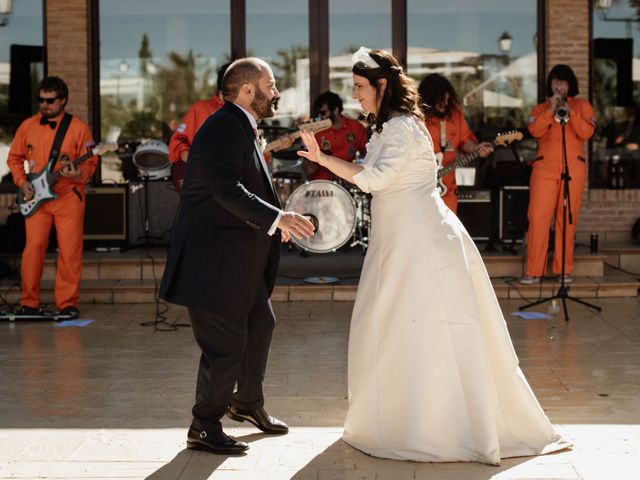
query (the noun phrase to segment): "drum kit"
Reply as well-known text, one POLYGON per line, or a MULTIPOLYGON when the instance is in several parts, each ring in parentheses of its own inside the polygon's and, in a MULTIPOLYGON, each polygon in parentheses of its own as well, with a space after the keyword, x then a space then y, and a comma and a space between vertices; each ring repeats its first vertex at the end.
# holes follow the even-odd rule
POLYGON ((302 166, 302 160, 297 158, 292 164, 290 160, 282 160, 286 153, 278 158, 279 151, 272 160, 272 180, 281 203, 287 211, 293 211, 308 217, 315 226, 315 234, 309 238, 292 238, 292 243, 304 252, 324 254, 334 252, 346 245, 353 247, 359 246, 365 253, 368 246, 368 236, 371 222, 370 205, 370 196, 351 184, 343 181, 315 180, 309 181, 302 166))
MULTIPOLYGON (((270 165, 274 187, 285 210, 297 212, 310 218, 316 229, 315 234, 309 238, 292 239, 292 243, 302 251, 321 254, 334 252, 346 245, 352 248, 359 247, 366 252, 371 221, 370 206, 370 196, 346 181, 308 180, 303 165, 303 161, 295 153, 294 149, 274 153, 270 165)), ((171 165, 168 158, 168 146, 160 140, 148 140, 136 146, 132 157, 138 178, 144 182, 165 179, 171 177, 171 165)))

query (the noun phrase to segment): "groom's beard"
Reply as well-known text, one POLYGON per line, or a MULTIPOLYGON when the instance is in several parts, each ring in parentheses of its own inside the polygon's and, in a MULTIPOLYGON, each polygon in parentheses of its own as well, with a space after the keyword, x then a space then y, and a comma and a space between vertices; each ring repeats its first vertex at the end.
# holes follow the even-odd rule
POLYGON ((279 97, 274 97, 273 99, 269 100, 266 94, 264 94, 256 85, 256 92, 255 97, 251 105, 252 110, 257 114, 258 118, 269 118, 274 116, 276 112, 279 97))

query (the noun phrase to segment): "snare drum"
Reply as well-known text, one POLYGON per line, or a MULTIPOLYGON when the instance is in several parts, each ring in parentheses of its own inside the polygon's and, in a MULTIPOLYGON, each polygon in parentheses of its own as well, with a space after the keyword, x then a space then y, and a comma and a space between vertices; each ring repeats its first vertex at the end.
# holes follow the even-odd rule
POLYGON ((356 224, 356 208, 354 200, 347 190, 336 182, 325 180, 316 180, 304 184, 297 188, 288 198, 285 209, 289 211, 293 211, 309 217, 315 227, 315 234, 309 238, 291 238, 292 242, 304 250, 314 253, 327 253, 335 251, 352 238, 356 224))
POLYGON ((140 178, 146 177, 150 180, 155 180, 171 177, 171 165, 168 156, 169 152, 168 147, 164 142, 157 140, 150 140, 141 144, 137 147, 133 156, 133 162, 138 171, 140 178))

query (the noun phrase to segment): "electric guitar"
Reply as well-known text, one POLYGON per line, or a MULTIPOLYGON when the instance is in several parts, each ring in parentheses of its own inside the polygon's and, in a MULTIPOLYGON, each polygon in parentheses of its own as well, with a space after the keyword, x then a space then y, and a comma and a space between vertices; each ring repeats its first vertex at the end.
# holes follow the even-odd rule
MULTIPOLYGON (((306 130, 314 132, 325 130, 331 127, 332 123, 330 119, 326 119, 320 121, 307 123, 299 125, 299 130, 288 135, 295 140, 300 136, 300 130, 306 130)), ((172 164, 171 172, 172 174, 172 181, 178 193, 181 191, 187 163, 182 161, 179 161, 172 164)), ((267 144, 262 153, 268 153, 272 151, 281 149, 284 145, 281 137, 267 144)))
MULTIPOLYGON (((34 196, 29 200, 25 200, 20 190, 17 195, 17 201, 21 214, 26 217, 30 216, 38 209, 41 204, 59 197, 53 191, 53 187, 61 177, 62 168, 51 173, 48 169, 49 163, 39 174, 28 174, 27 179, 31 184, 34 190, 34 196)), ((118 146, 116 143, 107 143, 97 145, 85 154, 70 163, 76 167, 92 157, 96 155, 100 155, 117 150, 118 146)))
MULTIPOLYGON (((332 124, 331 119, 326 119, 318 121, 301 124, 298 126, 298 130, 292 133, 288 134, 288 136, 295 140, 299 138, 301 134, 301 130, 309 131, 314 133, 325 130, 331 128, 332 124)), ((262 153, 268 153, 272 151, 280 149, 284 146, 282 137, 275 140, 267 144, 262 153)))
MULTIPOLYGON (((445 166, 442 165, 443 154, 442 152, 436 153, 437 171, 437 187, 440 191, 440 195, 443 196, 447 193, 447 188, 441 180, 444 176, 454 171, 458 168, 468 164, 477 159, 480 155, 478 151, 477 151, 464 155, 462 155, 457 158, 451 163, 445 166)), ((521 140, 524 134, 516 130, 512 130, 497 135, 494 141, 490 142, 493 148, 502 147, 506 147, 512 143, 521 140)))

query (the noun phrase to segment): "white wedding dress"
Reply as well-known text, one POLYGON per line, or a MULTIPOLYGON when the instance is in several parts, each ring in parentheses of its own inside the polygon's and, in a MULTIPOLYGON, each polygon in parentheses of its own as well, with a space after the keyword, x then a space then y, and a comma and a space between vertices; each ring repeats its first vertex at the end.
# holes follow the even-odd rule
POLYGON ((368 145, 363 170, 354 176, 354 181, 361 190, 372 193, 372 230, 351 321, 348 360, 349 407, 344 429, 344 440, 361 451, 378 457, 431 462, 470 461, 498 464, 501 458, 541 454, 565 448, 569 445, 553 428, 521 372, 503 316, 479 252, 459 220, 443 203, 436 189, 435 159, 431 139, 425 127, 415 118, 403 115, 392 118, 385 124, 381 134, 374 133, 368 145))

